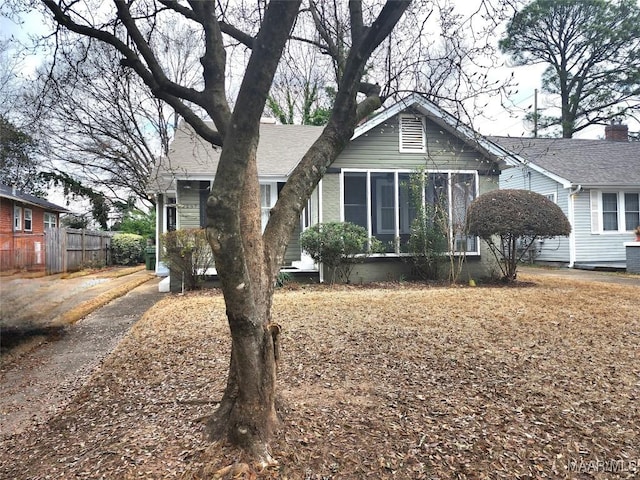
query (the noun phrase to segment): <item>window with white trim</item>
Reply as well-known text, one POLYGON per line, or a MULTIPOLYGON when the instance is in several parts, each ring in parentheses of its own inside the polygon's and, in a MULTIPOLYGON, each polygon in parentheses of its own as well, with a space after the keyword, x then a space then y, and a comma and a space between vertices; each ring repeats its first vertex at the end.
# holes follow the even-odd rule
POLYGON ((21 231, 23 226, 22 225, 22 207, 18 206, 14 206, 14 230, 17 231, 21 231))
POLYGON ((633 231, 640 223, 640 193, 636 192, 626 192, 622 191, 612 192, 591 190, 591 219, 592 233, 620 233, 633 231))
POLYGON ((426 152, 426 125, 424 116, 410 115, 400 115, 399 118, 400 135, 399 142, 399 151, 403 153, 422 153, 426 152))
POLYGON ((624 196, 625 227, 625 231, 633 231, 640 223, 640 193, 625 193, 624 196))
POLYGON ((554 193, 549 193, 544 195, 547 199, 554 203, 557 203, 557 196, 556 192, 552 192, 554 193))
POLYGON ((29 232, 32 231, 32 218, 33 214, 31 209, 25 208, 24 211, 24 230, 29 232))
MULTIPOLYGON (((362 226, 385 245, 387 253, 399 253, 406 250, 413 222, 417 217, 415 202, 411 201, 410 184, 413 173, 396 171, 347 171, 342 174, 343 200, 343 220, 362 226)), ((448 224, 446 235, 451 241, 451 251, 458 252, 477 253, 477 238, 465 235, 466 213, 469 205, 477 195, 477 172, 425 173, 422 200, 425 205, 430 204, 430 211, 442 213, 448 224)))
POLYGON ((57 219, 56 214, 49 212, 45 212, 44 215, 44 228, 56 228, 57 224, 57 219))
POLYGON ((277 183, 264 183, 260 185, 261 209, 261 216, 262 232, 265 229, 269 219, 271 210, 275 204, 277 200, 278 191, 277 190, 277 183))

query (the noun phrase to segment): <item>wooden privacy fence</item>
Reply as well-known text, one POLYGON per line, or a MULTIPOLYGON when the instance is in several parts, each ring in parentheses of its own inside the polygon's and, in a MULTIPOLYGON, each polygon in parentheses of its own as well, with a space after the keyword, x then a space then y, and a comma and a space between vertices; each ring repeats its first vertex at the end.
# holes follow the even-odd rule
POLYGON ((110 249, 113 232, 94 231, 66 228, 51 228, 45 229, 46 251, 46 274, 51 274, 77 270, 87 266, 111 265, 111 254, 110 249))
POLYGON ((0 233, 0 272, 4 272, 18 270, 43 270, 45 267, 45 235, 42 233, 30 234, 14 233, 0 233))
POLYGON ((111 264, 111 239, 114 232, 93 231, 67 228, 46 228, 44 233, 0 233, 0 272, 11 272, 23 270, 36 271, 44 271, 48 274, 52 274, 78 270, 90 266, 102 266, 111 264))

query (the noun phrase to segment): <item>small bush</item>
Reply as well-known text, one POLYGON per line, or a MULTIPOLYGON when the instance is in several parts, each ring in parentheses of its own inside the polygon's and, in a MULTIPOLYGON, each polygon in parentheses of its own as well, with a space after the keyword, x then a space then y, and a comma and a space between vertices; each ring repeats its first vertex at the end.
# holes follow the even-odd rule
POLYGON ((204 229, 184 229, 166 233, 162 237, 162 243, 163 249, 162 258, 169 268, 172 275, 177 275, 184 280, 185 289, 190 290, 198 288, 205 279, 206 270, 214 266, 213 255, 211 249, 206 237, 206 233, 204 229))
POLYGON ((357 263, 362 263, 371 253, 379 253, 383 251, 383 245, 378 239, 369 237, 366 228, 347 222, 330 222, 315 225, 302 233, 300 240, 302 249, 308 253, 316 263, 321 263, 331 270, 330 283, 334 283, 338 278, 348 284, 351 272, 357 263))
POLYGON ((117 265, 136 265, 144 262, 144 255, 146 243, 146 238, 136 234, 123 233, 121 234, 117 234, 112 237, 111 244, 112 262, 117 265))
POLYGON ((537 193, 526 190, 507 190, 491 191, 480 196, 470 204, 467 214, 467 221, 469 233, 477 235, 486 242, 499 264, 505 280, 515 280, 517 264, 537 238, 549 238, 557 236, 568 236, 571 231, 570 223, 560 208, 547 198, 537 193))

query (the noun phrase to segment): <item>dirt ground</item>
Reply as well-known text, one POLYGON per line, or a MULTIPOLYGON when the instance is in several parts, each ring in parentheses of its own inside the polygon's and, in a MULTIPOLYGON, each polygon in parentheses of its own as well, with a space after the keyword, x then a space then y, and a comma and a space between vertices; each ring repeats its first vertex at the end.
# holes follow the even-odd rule
POLYGON ((487 478, 636 478, 640 473, 640 298, 638 286, 563 279, 537 273, 520 275, 521 287, 433 288, 402 284, 390 288, 312 287, 281 291, 275 296, 274 315, 283 326, 283 355, 280 373, 283 425, 271 448, 281 467, 255 473, 231 447, 206 443, 199 419, 213 410, 223 390, 228 361, 229 341, 222 299, 216 291, 163 298, 134 326, 113 352, 50 420, 0 440, 0 478, 71 478, 232 478, 327 479, 392 478, 404 479, 487 478), (221 468, 236 465, 222 476, 221 468))
POLYGON ((37 277, 15 275, 6 277, 0 277, 0 329, 5 332, 13 329, 44 328, 61 315, 80 304, 127 283, 136 277, 150 275, 141 267, 116 267, 93 272, 78 272, 71 274, 61 274, 37 277))

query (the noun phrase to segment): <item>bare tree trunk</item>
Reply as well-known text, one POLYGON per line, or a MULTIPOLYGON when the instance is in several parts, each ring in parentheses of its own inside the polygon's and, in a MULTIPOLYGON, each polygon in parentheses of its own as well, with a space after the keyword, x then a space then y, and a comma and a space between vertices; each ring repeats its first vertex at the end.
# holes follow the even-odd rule
POLYGON ((228 317, 233 340, 230 365, 226 389, 218 409, 210 418, 207 425, 210 439, 227 439, 247 451, 264 466, 275 463, 268 450, 268 443, 272 433, 279 423, 275 407, 277 361, 277 352, 276 347, 279 328, 259 319, 228 317))

